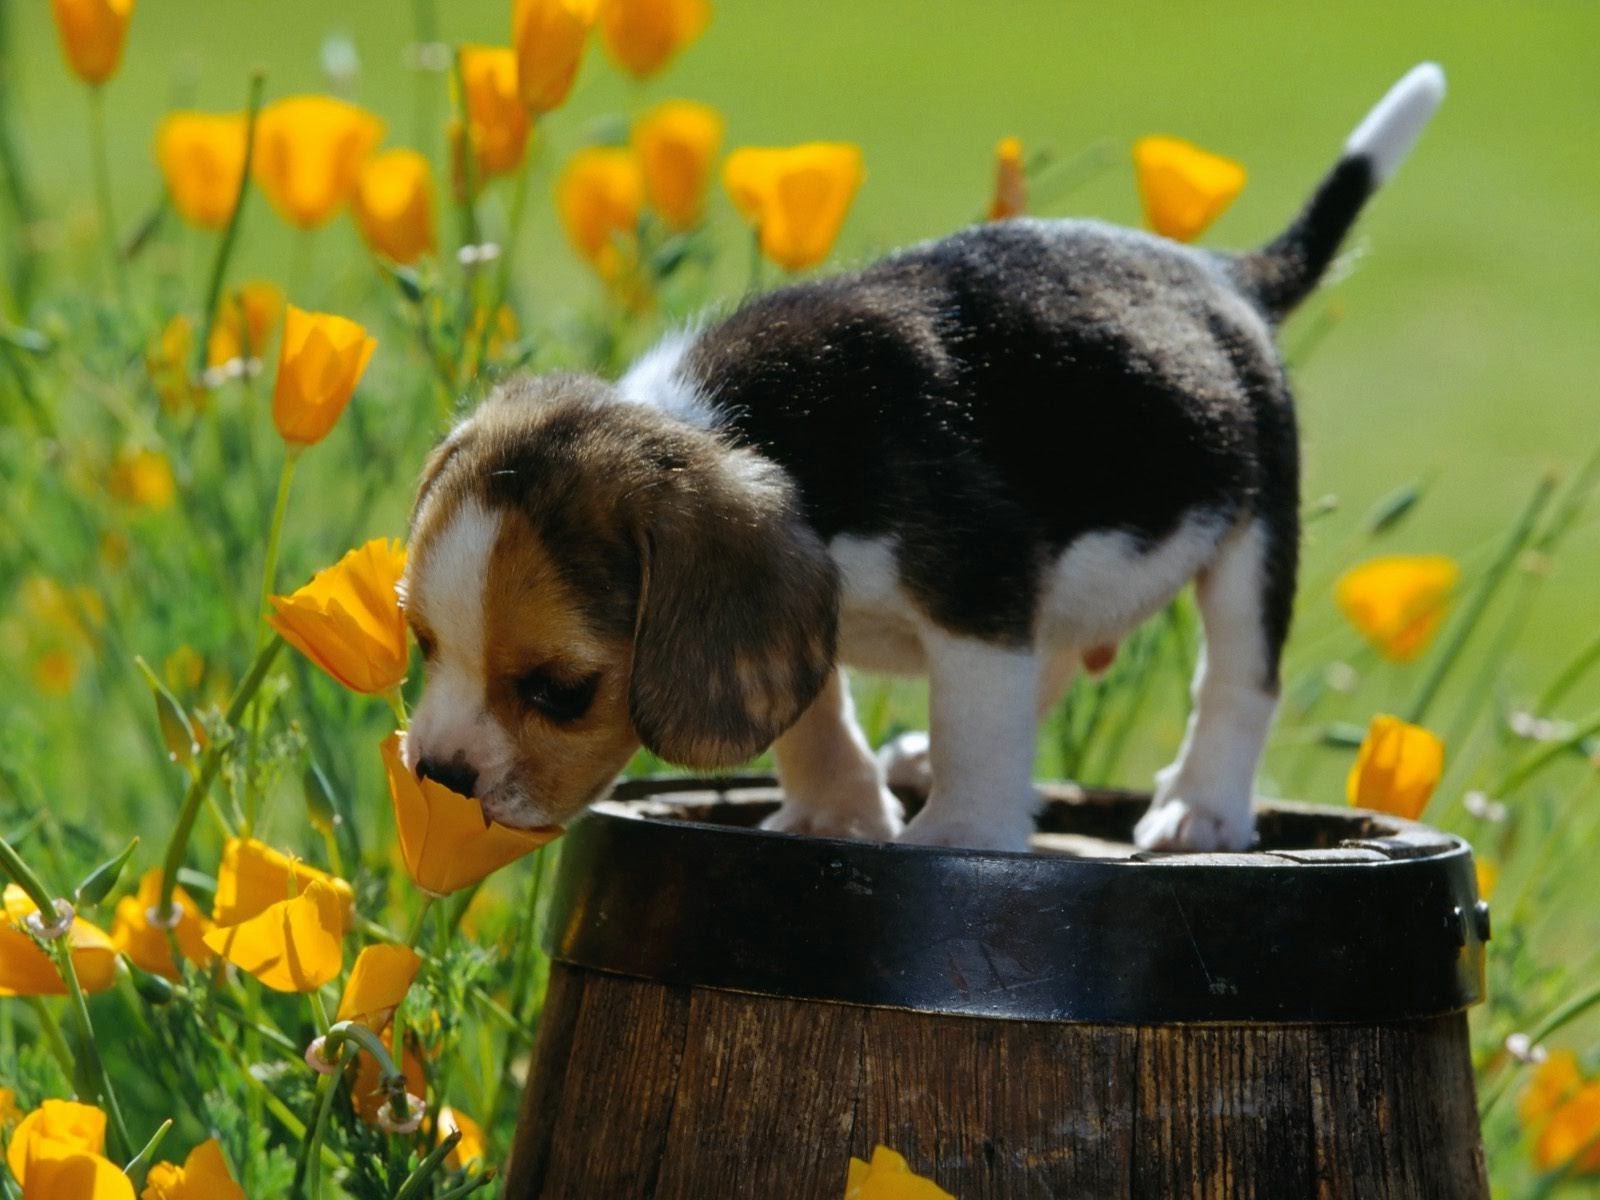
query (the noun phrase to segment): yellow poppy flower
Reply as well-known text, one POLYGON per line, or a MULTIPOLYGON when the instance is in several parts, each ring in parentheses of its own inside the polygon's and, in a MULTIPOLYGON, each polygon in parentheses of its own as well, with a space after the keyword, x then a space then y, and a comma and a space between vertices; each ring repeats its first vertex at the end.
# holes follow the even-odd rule
POLYGON ((244 171, 247 130, 245 117, 239 114, 218 114, 186 111, 169 113, 158 125, 155 144, 155 157, 176 211, 187 221, 202 228, 222 229, 230 218, 244 171))
POLYGON ((1459 582, 1461 572, 1453 559, 1442 555, 1400 555, 1376 557, 1345 572, 1337 582, 1335 592, 1337 605, 1357 631, 1385 657, 1398 662, 1412 661, 1423 652, 1441 625, 1449 601, 1459 582))
POLYGON ((1538 1065, 1518 1099, 1518 1115, 1525 1127, 1531 1130, 1536 1128, 1578 1090, 1583 1082, 1576 1054, 1569 1049, 1558 1049, 1549 1052, 1543 1062, 1538 1065))
POLYGON ((217 1139, 209 1138, 192 1149, 181 1167, 169 1162, 158 1162, 150 1168, 141 1200, 246 1200, 246 1194, 232 1176, 217 1139))
MULTIPOLYGON (((176 980, 181 976, 173 958, 166 928, 151 924, 150 915, 159 903, 162 875, 160 867, 151 869, 142 876, 136 894, 122 897, 116 905, 111 935, 114 947, 143 970, 176 980)), ((203 939, 211 924, 184 889, 177 887, 172 896, 181 916, 172 932, 184 957, 203 967, 211 962, 212 956, 203 939)))
POLYGON ((401 761, 399 733, 386 738, 381 748, 397 825, 402 859, 414 882, 426 892, 441 897, 467 887, 501 867, 555 839, 562 831, 558 826, 516 830, 496 823, 486 823, 479 803, 430 780, 419 780, 401 761))
POLYGON ((204 675, 205 659, 191 644, 183 643, 167 656, 163 664, 163 676, 169 687, 179 692, 191 692, 198 687, 204 675))
POLYGON ((232 837, 225 842, 222 861, 218 871, 212 918, 217 926, 227 927, 256 916, 278 901, 303 894, 314 881, 330 886, 340 898, 345 930, 353 924, 354 894, 348 882, 288 856, 257 840, 232 837))
POLYGON ((711 18, 708 0, 603 0, 600 16, 602 38, 608 53, 616 64, 637 79, 645 79, 655 74, 673 57, 702 33, 711 18))
POLYGON ((431 173, 427 158, 410 149, 397 149, 372 157, 361 169, 353 199, 353 211, 363 237, 374 252, 402 264, 410 264, 436 248, 431 173))
POLYGON ((108 491, 116 498, 137 507, 159 510, 169 507, 176 496, 176 483, 170 464, 164 455, 154 449, 125 450, 112 466, 107 484, 108 491))
POLYGON ((409 663, 407 631, 396 588, 405 568, 405 550, 398 541, 379 538, 349 552, 290 595, 269 598, 275 611, 268 616, 269 623, 289 642, 340 683, 354 691, 377 695, 397 686, 404 677, 409 663))
POLYGON ((118 69, 129 22, 132 16, 135 0, 52 0, 52 10, 65 57, 69 66, 86 84, 98 85, 111 77, 118 69))
POLYGON ((1479 858, 1474 861, 1475 873, 1479 896, 1486 900, 1491 898, 1497 884, 1500 872, 1498 865, 1489 860, 1479 858))
POLYGON ((1015 136, 1007 136, 998 143, 995 151, 996 177, 994 196, 988 212, 989 220, 999 220, 1023 215, 1026 210, 1026 184, 1022 143, 1015 136))
POLYGON ((186 316, 179 314, 172 317, 147 349, 145 355, 146 370, 163 410, 172 414, 203 407, 206 390, 196 385, 190 374, 195 333, 193 322, 186 316))
POLYGON ((643 175, 644 190, 650 204, 670 228, 681 232, 700 223, 712 167, 722 140, 724 124, 719 112, 707 105, 687 100, 672 100, 659 105, 643 116, 634 127, 632 140, 643 175))
POLYGON ((451 1107, 445 1107, 440 1110, 437 1127, 440 1140, 459 1130, 462 1136, 446 1160, 446 1165, 453 1169, 463 1170, 475 1163, 483 1163, 486 1150, 486 1138, 480 1125, 467 1115, 451 1107))
POLYGON ((259 116, 253 174, 272 205, 284 220, 302 229, 314 228, 326 222, 344 206, 353 191, 359 167, 383 137, 384 123, 369 111, 328 96, 304 95, 287 98, 264 107, 259 116))
POLYGON ((1373 717, 1347 781, 1347 794, 1350 804, 1416 820, 1420 815, 1444 772, 1444 744, 1436 735, 1424 728, 1386 714, 1373 717))
POLYGON ((244 284, 229 293, 217 310, 208 344, 207 363, 217 368, 235 360, 259 360, 264 356, 268 343, 284 312, 285 298, 282 289, 270 282, 258 280, 244 284))
POLYGON ((0 1129, 8 1128, 18 1123, 25 1115, 17 1104, 15 1090, 8 1087, 0 1087, 0 1129))
POLYGON ((308 312, 288 305, 275 387, 273 407, 274 422, 282 438, 292 445, 309 446, 323 439, 341 416, 377 345, 360 324, 336 315, 308 312))
POLYGON ((513 12, 513 45, 517 60, 517 87, 522 104, 535 115, 556 109, 565 101, 573 85, 589 32, 595 20, 599 0, 516 0, 513 12))
POLYGON ((99 1107, 66 1100, 45 1099, 36 1110, 23 1117, 13 1133, 6 1149, 6 1163, 15 1179, 25 1185, 30 1151, 36 1142, 51 1142, 69 1152, 97 1154, 104 1150, 107 1116, 99 1107))
MULTIPOLYGON (((27 917, 38 908, 19 885, 7 883, 3 895, 5 918, 0 924, 0 997, 21 996, 66 995, 68 990, 51 957, 37 945, 23 925, 27 917)), ((89 993, 104 991, 114 984, 117 961, 116 949, 104 931, 76 916, 67 935, 72 961, 83 990, 89 993)))
POLYGON ((67 651, 55 648, 43 652, 33 661, 32 674, 35 686, 43 695, 60 698, 70 694, 77 680, 80 667, 79 660, 67 651))
POLYGON ((340 974, 343 961, 341 939, 346 920, 342 895, 321 880, 313 880, 299 896, 272 904, 265 911, 238 924, 211 930, 203 936, 207 946, 230 962, 255 976, 264 986, 280 992, 307 992, 316 990, 340 974))
POLYGON ((855 194, 864 179, 861 150, 853 144, 817 142, 786 148, 742 148, 731 153, 724 167, 723 181, 732 201, 744 219, 758 230, 762 254, 790 271, 798 270, 819 264, 830 253, 855 194))
POLYGON ((635 238, 643 203, 643 178, 638 158, 630 149, 591 146, 574 154, 558 179, 556 197, 558 211, 570 244, 608 281, 619 280, 630 271, 636 258, 635 238))
MULTIPOLYGON (((356 1076, 351 1088, 352 1103, 361 1119, 370 1125, 376 1123, 380 1109, 388 1102, 388 1095, 382 1087, 382 1079, 376 1059, 370 1054, 363 1051, 358 1054, 356 1076)), ((426 1074, 421 1060, 415 1050, 415 1038, 408 1033, 399 1065, 409 1093, 420 1097, 426 1095, 426 1074)), ((380 1034, 380 1041, 394 1057, 393 1028, 391 1027, 380 1034)))
POLYGON ((844 1200, 955 1200, 952 1196, 931 1181, 911 1172, 904 1157, 880 1144, 875 1148, 870 1163, 852 1156, 849 1162, 844 1200))
POLYGON ((117 1165, 101 1155, 71 1150, 54 1143, 36 1143, 30 1147, 28 1163, 28 1181, 24 1184, 22 1200, 134 1200, 134 1191, 130 1180, 117 1165))
POLYGON ((1582 1085, 1552 1113, 1535 1141, 1533 1155, 1534 1164, 1542 1171, 1566 1170, 1573 1175, 1600 1173, 1600 1081, 1589 1081, 1582 1085))
POLYGON ((44 575, 31 575, 21 584, 20 595, 24 610, 32 621, 92 646, 95 642, 94 629, 104 623, 106 616, 104 603, 93 589, 82 586, 69 589, 59 582, 44 575))
MULTIPOLYGON (((522 161, 531 125, 529 114, 518 94, 518 69, 516 56, 510 48, 470 45, 462 47, 460 53, 461 75, 466 91, 465 106, 479 184, 490 177, 515 171, 522 161)), ((459 155, 460 130, 457 126, 455 139, 459 155)))
POLYGON ((421 965, 421 957, 408 946, 378 943, 366 947, 360 952, 347 981, 337 1010, 336 1021, 356 1021, 376 1031, 385 1028, 403 999, 421 965))
POLYGON ((1161 235, 1183 242, 1192 241, 1230 205, 1246 183, 1246 170, 1240 163, 1207 151, 1184 140, 1166 136, 1148 136, 1135 141, 1133 152, 1137 182, 1148 226, 1161 235))

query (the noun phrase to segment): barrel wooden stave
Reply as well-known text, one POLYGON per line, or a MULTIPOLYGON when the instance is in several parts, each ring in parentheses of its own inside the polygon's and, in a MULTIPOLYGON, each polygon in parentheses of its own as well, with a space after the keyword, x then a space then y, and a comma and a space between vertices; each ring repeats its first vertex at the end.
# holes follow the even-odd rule
POLYGON ((749 1197, 838 1200, 848 1157, 888 1143, 960 1200, 1225 1198, 1229 1200, 1476 1200, 1487 1195, 1464 1013, 1383 1025, 1101 1025, 999 1020, 810 1002, 640 981, 556 963, 505 1195, 516 1200, 738 1200, 749 1197))

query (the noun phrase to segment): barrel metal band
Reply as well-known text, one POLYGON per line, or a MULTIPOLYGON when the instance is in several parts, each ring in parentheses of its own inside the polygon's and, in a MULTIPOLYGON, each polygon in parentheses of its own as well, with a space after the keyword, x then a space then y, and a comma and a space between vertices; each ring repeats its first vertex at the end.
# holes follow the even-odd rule
MULTIPOLYGON (((1142 1024, 1390 1022, 1452 1013, 1482 1000, 1487 908, 1479 902, 1469 846, 1425 826, 1355 810, 1271 803, 1258 808, 1261 849, 1246 854, 1104 857, 959 851, 786 836, 753 829, 780 797, 769 777, 628 781, 565 837, 546 935, 552 957, 571 965, 673 985, 1000 1019, 1142 1024)), ((1124 839, 1149 797, 1052 786, 1039 823, 1044 834, 1124 839)))

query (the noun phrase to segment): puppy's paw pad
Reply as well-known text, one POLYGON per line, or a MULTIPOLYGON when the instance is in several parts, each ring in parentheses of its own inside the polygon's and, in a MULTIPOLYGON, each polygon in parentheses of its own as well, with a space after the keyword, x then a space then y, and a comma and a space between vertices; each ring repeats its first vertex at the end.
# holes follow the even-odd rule
POLYGON ((903 733, 883 745, 877 752, 877 760, 889 788, 922 796, 929 795, 932 783, 929 734, 920 731, 903 733))
POLYGON ((805 836, 872 841, 893 841, 900 834, 903 824, 900 806, 891 794, 884 793, 877 807, 871 810, 860 809, 844 810, 814 807, 787 801, 761 822, 760 829, 805 836))
POLYGON ((1245 806, 1242 819, 1218 814, 1213 810, 1176 797, 1156 801, 1136 825, 1132 839, 1141 850, 1197 853, 1247 850, 1254 839, 1253 816, 1245 806))
POLYGON ((1008 829, 999 824, 981 824, 966 820, 945 820, 920 816, 911 822, 897 840, 898 844, 948 847, 961 849, 1024 852, 1028 850, 1032 824, 1008 829))

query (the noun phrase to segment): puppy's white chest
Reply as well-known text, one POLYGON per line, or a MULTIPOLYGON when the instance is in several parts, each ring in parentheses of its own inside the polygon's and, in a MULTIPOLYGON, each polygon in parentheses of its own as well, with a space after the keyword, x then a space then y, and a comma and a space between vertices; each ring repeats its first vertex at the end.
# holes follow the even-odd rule
POLYGON ((917 674, 926 671, 926 660, 915 613, 899 584, 893 544, 890 540, 843 535, 832 540, 828 548, 839 569, 842 582, 838 658, 847 665, 867 670, 895 674, 917 674))

